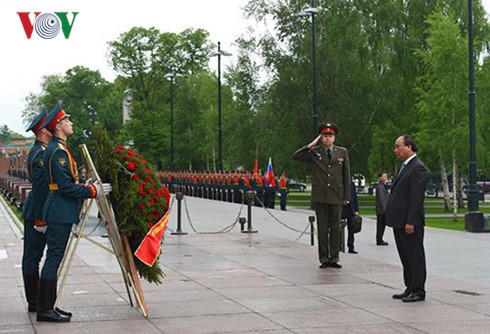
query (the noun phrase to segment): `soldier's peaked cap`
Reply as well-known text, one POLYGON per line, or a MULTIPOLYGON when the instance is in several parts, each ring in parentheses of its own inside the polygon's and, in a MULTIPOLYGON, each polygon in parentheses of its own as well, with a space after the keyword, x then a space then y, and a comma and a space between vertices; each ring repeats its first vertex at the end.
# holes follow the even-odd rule
POLYGON ((41 129, 44 122, 47 116, 47 109, 43 106, 41 109, 40 113, 34 118, 27 128, 26 131, 27 132, 32 130, 35 133, 41 129))
POLYGON ((47 130, 52 131, 60 120, 66 117, 69 117, 69 114, 68 114, 64 111, 59 103, 57 103, 53 109, 47 116, 42 126, 42 128, 46 128, 47 130))
POLYGON ((322 123, 318 128, 318 130, 319 134, 328 133, 330 133, 336 135, 338 134, 339 130, 338 126, 334 123, 330 122, 325 122, 327 123, 322 123))

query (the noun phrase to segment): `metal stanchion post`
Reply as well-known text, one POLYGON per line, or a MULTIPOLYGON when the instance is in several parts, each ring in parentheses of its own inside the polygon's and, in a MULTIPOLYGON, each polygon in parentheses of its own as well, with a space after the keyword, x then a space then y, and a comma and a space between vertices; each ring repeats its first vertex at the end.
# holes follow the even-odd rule
POLYGON ((345 228, 347 224, 347 220, 346 219, 342 219, 340 223, 340 228, 339 226, 340 231, 339 235, 340 239, 339 247, 339 251, 345 253, 345 228))
POLYGON ((252 207, 253 199, 255 195, 255 191, 249 191, 245 193, 245 194, 247 202, 248 213, 247 226, 247 230, 241 232, 244 233, 257 233, 258 231, 252 229, 252 207))
POLYGON ((176 231, 171 233, 173 235, 187 235, 188 233, 182 231, 181 228, 181 210, 182 206, 181 203, 183 198, 183 194, 181 192, 177 192, 179 193, 176 193, 177 205, 177 229, 176 231))
POLYGON ((244 231, 244 227, 246 222, 246 218, 244 217, 239 217, 240 229, 242 233, 244 231))
POLYGON ((314 245, 314 228, 315 216, 310 216, 308 217, 310 224, 310 243, 313 247, 314 245))

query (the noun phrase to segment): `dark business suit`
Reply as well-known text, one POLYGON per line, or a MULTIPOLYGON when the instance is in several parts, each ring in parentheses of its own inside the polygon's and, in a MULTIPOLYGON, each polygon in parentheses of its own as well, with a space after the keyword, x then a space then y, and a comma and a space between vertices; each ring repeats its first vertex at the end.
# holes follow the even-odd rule
POLYGON ((328 157, 326 150, 322 145, 317 145, 309 149, 307 145, 294 152, 293 158, 297 160, 310 162, 312 169, 312 200, 317 218, 319 260, 321 264, 335 263, 339 262, 340 223, 343 201, 350 199, 351 193, 351 182, 348 152, 345 148, 333 145, 332 148, 332 158, 328 157))
POLYGON ((354 243, 355 237, 354 239, 353 225, 351 224, 356 224, 351 220, 353 220, 355 212, 359 212, 359 207, 357 194, 356 189, 354 182, 351 182, 351 197, 349 203, 343 206, 342 219, 345 219, 347 222, 347 227, 348 233, 347 244, 349 252, 355 251, 354 243))
POLYGON ((376 238, 376 243, 383 243, 383 237, 385 229, 384 215, 389 196, 388 188, 387 184, 379 180, 376 186, 376 213, 377 217, 376 238))
POLYGON ((424 247, 423 245, 425 220, 424 199, 427 180, 426 166, 422 162, 416 155, 406 166, 396 178, 392 186, 390 195, 386 206, 385 217, 385 221, 386 225, 393 227, 395 240, 400 258, 403 266, 404 280, 406 288, 405 293, 413 293, 419 295, 425 296, 426 266, 424 247), (405 224, 410 224, 414 225, 414 233, 408 235, 405 231, 405 224))

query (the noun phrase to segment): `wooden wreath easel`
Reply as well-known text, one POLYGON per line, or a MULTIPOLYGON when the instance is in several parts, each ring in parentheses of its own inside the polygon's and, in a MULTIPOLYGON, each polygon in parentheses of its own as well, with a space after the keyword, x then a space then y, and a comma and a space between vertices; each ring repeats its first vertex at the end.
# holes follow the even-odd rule
MULTIPOLYGON (((118 229, 114 216, 111 205, 106 195, 102 195, 94 199, 85 200, 80 216, 81 222, 78 227, 73 229, 65 254, 58 273, 58 277, 62 277, 55 305, 56 306, 68 275, 80 241, 82 238, 87 240, 107 251, 115 256, 119 264, 129 298, 130 305, 134 307, 131 295, 131 289, 135 297, 138 306, 143 313, 144 317, 148 317, 148 310, 130 246, 127 237, 120 235, 118 229), (84 229, 87 221, 89 212, 94 200, 97 204, 107 235, 113 249, 111 249, 100 243, 94 240, 84 233, 84 229)), ((102 186, 102 182, 97 172, 87 148, 83 143, 80 147, 88 177, 98 181, 102 186)))

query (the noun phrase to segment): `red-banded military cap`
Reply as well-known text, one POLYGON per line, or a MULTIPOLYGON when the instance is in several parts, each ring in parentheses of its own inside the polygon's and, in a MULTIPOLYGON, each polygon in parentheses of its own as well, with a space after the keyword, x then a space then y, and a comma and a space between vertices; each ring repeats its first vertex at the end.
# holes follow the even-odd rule
POLYGON ((53 109, 47 116, 41 128, 45 128, 50 131, 52 131, 55 127, 58 122, 63 119, 69 117, 69 114, 68 114, 64 111, 59 103, 57 103, 53 109))
POLYGON ((339 129, 337 125, 334 123, 328 122, 326 123, 322 123, 318 128, 319 135, 320 134, 332 134, 337 135, 339 131, 339 129))
POLYGON ((27 132, 32 130, 35 133, 41 129, 44 122, 47 117, 47 109, 43 106, 40 113, 34 118, 27 128, 26 131, 27 132))

